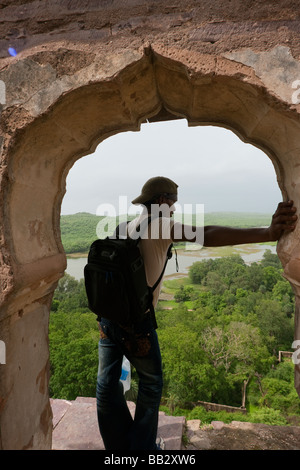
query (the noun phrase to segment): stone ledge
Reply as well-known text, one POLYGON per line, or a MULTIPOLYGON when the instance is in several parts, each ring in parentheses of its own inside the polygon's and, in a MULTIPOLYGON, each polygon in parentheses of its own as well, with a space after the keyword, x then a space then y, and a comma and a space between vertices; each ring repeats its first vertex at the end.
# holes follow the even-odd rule
MULTIPOLYGON (((210 425, 200 427, 202 422, 198 419, 186 421, 184 417, 167 416, 164 412, 159 412, 158 435, 165 440, 165 450, 185 450, 189 451, 208 450, 300 450, 300 426, 275 426, 234 421, 229 424, 219 421, 212 421, 210 425), (185 434, 188 444, 184 447, 182 443, 182 435, 185 434)), ((98 428, 95 398, 78 397, 73 401, 54 399, 50 400, 53 413, 53 429, 52 450, 105 450, 98 428)), ((135 411, 135 406, 134 402, 128 402, 128 406, 133 416, 135 411)))
MULTIPOLYGON (((96 404, 96 398, 91 398, 79 397, 73 401, 58 399, 51 399, 51 404, 53 415, 53 425, 52 450, 104 450, 104 446, 99 432, 97 419, 96 404)), ((159 414, 158 435, 164 439, 165 443, 165 450, 181 450, 182 442, 182 437, 185 426, 185 417, 178 417, 168 416, 161 412, 159 414)), ((134 402, 128 402, 128 406, 132 415, 134 414, 135 406, 134 402)))

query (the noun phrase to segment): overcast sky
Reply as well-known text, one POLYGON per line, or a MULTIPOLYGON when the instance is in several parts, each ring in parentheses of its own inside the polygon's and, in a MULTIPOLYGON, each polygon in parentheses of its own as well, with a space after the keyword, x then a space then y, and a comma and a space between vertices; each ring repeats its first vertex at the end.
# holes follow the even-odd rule
POLYGON ((70 171, 67 180, 67 191, 62 204, 62 214, 70 214, 81 212, 100 213, 103 208, 115 208, 116 213, 124 213, 124 205, 129 211, 132 199, 139 195, 145 181, 154 176, 167 176, 179 184, 179 200, 180 208, 189 207, 196 208, 196 204, 204 204, 204 212, 235 211, 273 213, 282 197, 277 184, 275 170, 267 155, 252 145, 243 143, 235 134, 228 130, 213 126, 188 127, 186 120, 142 124, 140 132, 123 132, 108 138, 97 147, 95 153, 78 160, 70 171))

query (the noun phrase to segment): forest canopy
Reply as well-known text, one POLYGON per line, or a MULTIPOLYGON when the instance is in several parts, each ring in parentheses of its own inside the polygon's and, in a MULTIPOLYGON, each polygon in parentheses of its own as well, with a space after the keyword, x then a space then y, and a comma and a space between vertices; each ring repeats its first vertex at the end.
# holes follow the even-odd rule
MULTIPOLYGON (((240 407, 245 405, 248 411, 247 420, 251 420, 252 413, 256 420, 273 424, 288 424, 290 416, 300 416, 299 398, 293 385, 294 363, 287 361, 278 364, 278 351, 291 351, 294 327, 294 297, 290 284, 283 278, 281 265, 276 255, 267 250, 261 262, 247 265, 239 255, 195 262, 190 269, 188 277, 164 281, 163 292, 168 293, 171 300, 159 302, 157 311, 158 333, 162 355, 164 375, 163 403, 173 409, 188 410, 195 417, 198 408, 194 406, 199 400, 240 407)), ((51 396, 57 398, 74 399, 78 396, 95 396, 95 386, 98 364, 97 352, 99 335, 96 317, 88 308, 83 279, 79 282, 67 274, 60 281, 54 295, 50 320, 50 355, 51 369, 50 390, 51 396)), ((132 400, 136 391, 136 375, 133 369, 131 396, 132 400)))

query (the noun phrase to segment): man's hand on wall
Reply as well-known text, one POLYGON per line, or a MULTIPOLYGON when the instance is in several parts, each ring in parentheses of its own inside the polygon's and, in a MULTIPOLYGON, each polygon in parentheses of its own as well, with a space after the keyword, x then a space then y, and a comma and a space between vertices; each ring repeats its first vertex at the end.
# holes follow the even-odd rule
POLYGON ((270 241, 277 241, 281 236, 285 232, 290 232, 294 230, 298 218, 296 214, 297 209, 293 206, 293 201, 283 202, 279 203, 276 211, 273 215, 271 224, 268 230, 270 235, 270 241))

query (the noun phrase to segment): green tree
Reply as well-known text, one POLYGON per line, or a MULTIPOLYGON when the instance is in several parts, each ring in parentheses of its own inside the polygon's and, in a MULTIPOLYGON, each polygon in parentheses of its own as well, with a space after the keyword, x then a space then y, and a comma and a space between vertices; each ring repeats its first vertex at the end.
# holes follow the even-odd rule
POLYGON ((272 253, 270 249, 267 249, 264 253, 263 258, 261 262, 261 266, 263 267, 270 266, 276 267, 274 268, 281 270, 282 268, 282 266, 277 254, 272 253))
POLYGON ((183 323, 179 323, 174 326, 158 330, 159 339, 161 347, 162 358, 164 374, 164 392, 166 396, 171 395, 178 397, 182 402, 199 400, 210 400, 214 389, 216 373, 213 367, 209 365, 206 359, 205 354, 199 346, 199 336, 198 332, 187 328, 183 323))
POLYGON ((300 401, 294 385, 294 366, 292 362, 283 362, 278 364, 276 368, 270 370, 266 376, 261 379, 261 391, 262 395, 258 402, 263 406, 267 406, 285 413, 286 414, 293 414, 300 415, 300 401))
POLYGON ((98 361, 97 345, 90 337, 86 336, 82 338, 76 338, 76 340, 71 340, 61 346, 52 356, 51 364, 52 368, 52 372, 50 380, 50 389, 52 397, 57 398, 62 398, 70 400, 74 400, 77 396, 94 397, 95 395, 98 361))
POLYGON ((98 360, 98 339, 99 335, 95 315, 90 313, 77 313, 55 312, 50 315, 49 330, 50 356, 50 392, 52 397, 57 398, 74 399, 78 396, 95 396, 95 386, 97 374, 98 360))
POLYGON ((224 328, 218 327, 208 327, 203 333, 201 337, 201 344, 214 368, 221 371, 224 370, 228 386, 238 384, 242 392, 241 400, 242 406, 245 406, 246 400, 246 387, 253 376, 257 373, 265 371, 269 366, 269 354, 262 340, 258 330, 259 329, 242 322, 231 321, 228 326, 224 328))
POLYGON ((88 302, 85 289, 84 278, 78 281, 67 273, 59 280, 58 285, 55 291, 53 298, 51 310, 54 311, 63 311, 67 312, 80 311, 89 311, 88 306, 88 302))
POLYGON ((193 287, 189 286, 185 286, 181 285, 179 289, 175 292, 174 298, 176 302, 184 302, 190 300, 194 297, 195 293, 193 287))
POLYGON ((275 409, 271 409, 267 407, 263 407, 259 409, 258 409, 251 413, 251 422, 262 423, 269 425, 280 426, 286 426, 288 423, 286 419, 282 415, 280 411, 275 409))
POLYGON ((78 281, 73 277, 67 273, 65 273, 63 277, 59 280, 57 287, 55 291, 54 298, 55 299, 59 301, 68 298, 73 297, 71 296, 75 294, 78 289, 78 281))
POLYGON ((208 259, 206 260, 205 260, 193 263, 189 270, 189 275, 190 281, 194 284, 201 284, 203 280, 206 276, 213 268, 213 261, 212 259, 208 259))
POLYGON ((272 290, 276 284, 276 283, 282 279, 282 276, 279 270, 272 266, 267 266, 263 268, 263 284, 266 288, 267 291, 272 291, 272 290))
POLYGON ((256 263, 253 263, 249 266, 247 266, 242 278, 239 279, 240 285, 240 287, 242 287, 247 290, 253 292, 257 292, 263 284, 263 273, 261 265, 260 265, 256 263))
POLYGON ((295 308, 295 300, 293 291, 290 283, 285 280, 281 279, 275 284, 272 290, 272 297, 281 303, 283 313, 288 317, 292 318, 295 308))
POLYGON ((223 295, 228 288, 228 283, 227 285, 226 281, 219 272, 215 271, 212 271, 207 274, 203 283, 208 290, 214 295, 223 295))
POLYGON ((286 315, 282 306, 281 302, 275 299, 265 297, 260 302, 255 309, 258 321, 258 325, 271 354, 277 355, 278 350, 289 350, 293 341, 294 329, 292 317, 286 315))

